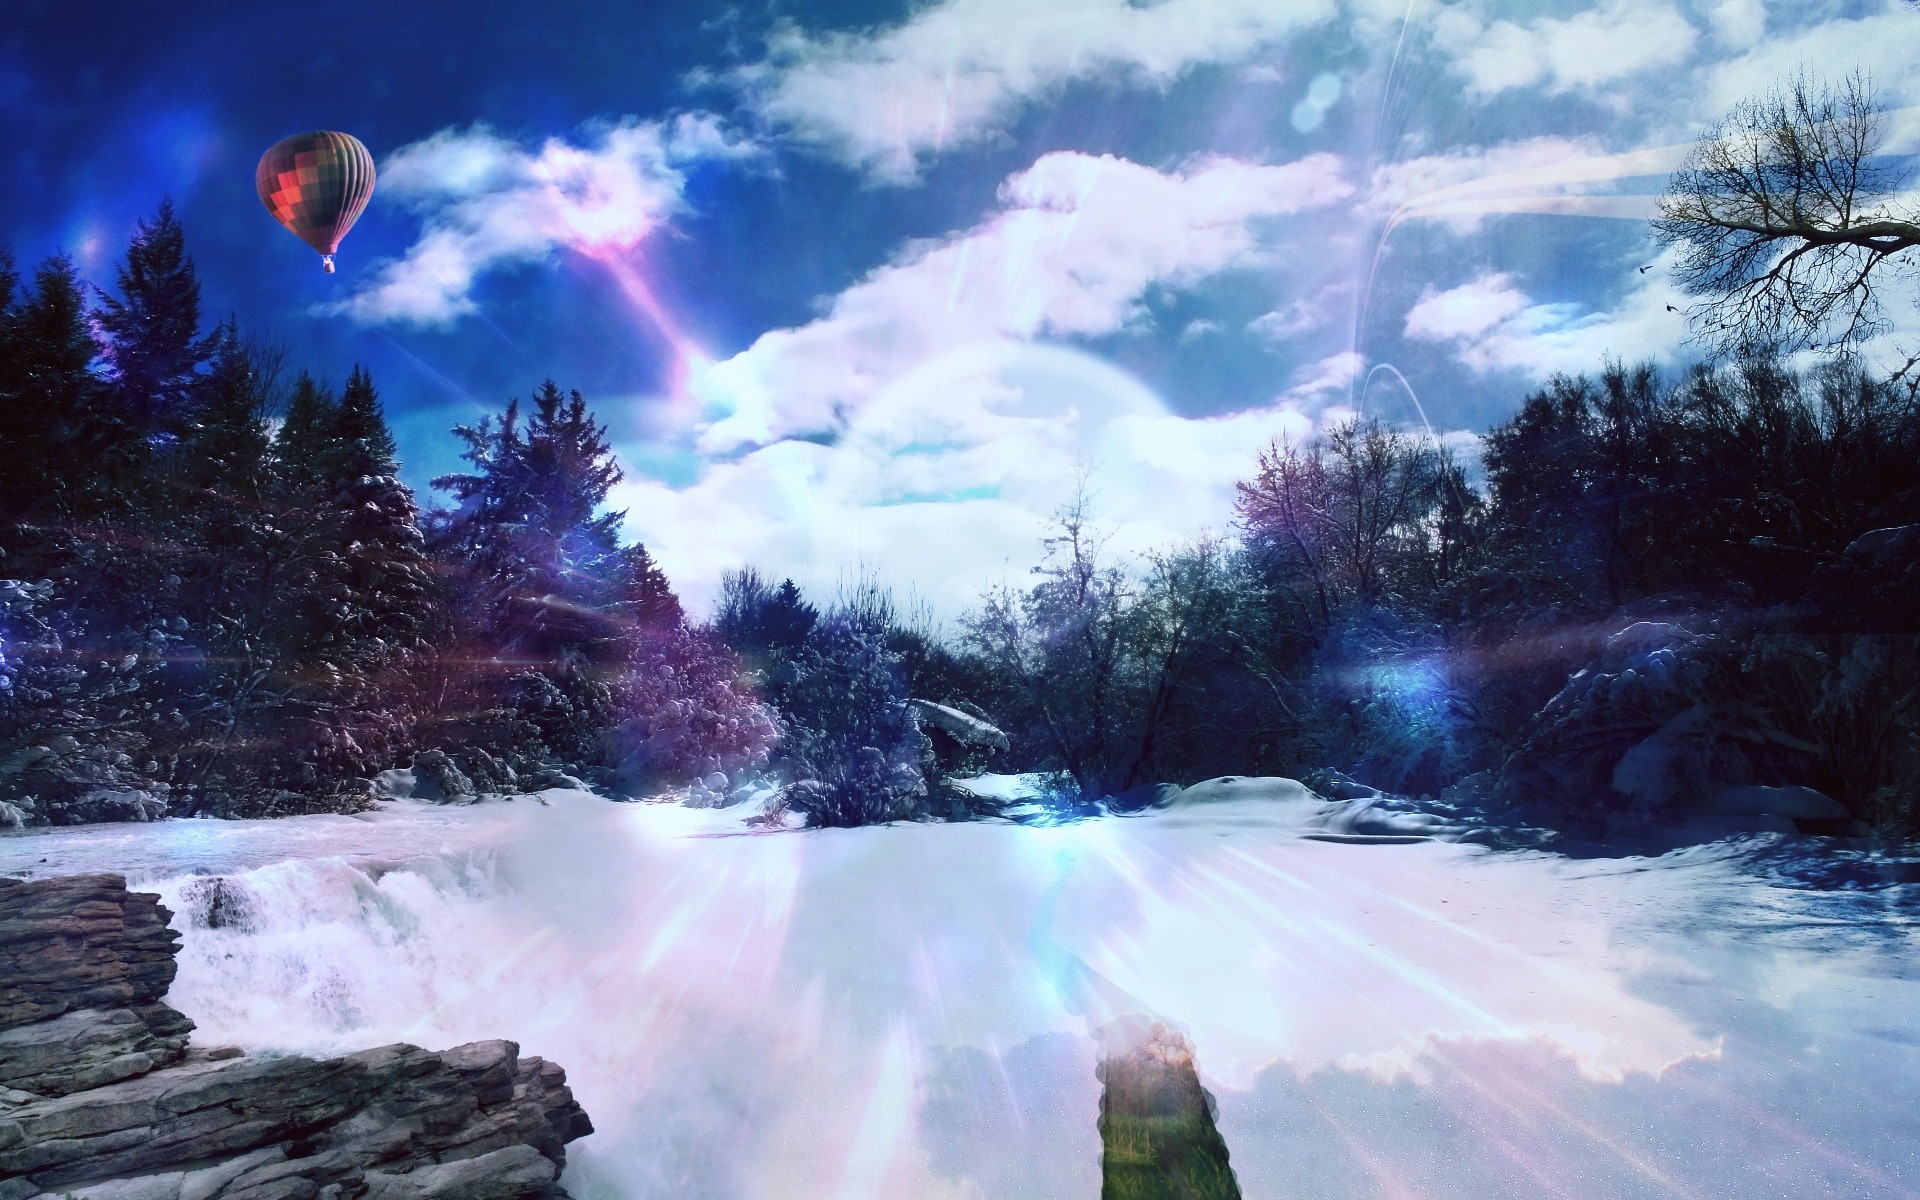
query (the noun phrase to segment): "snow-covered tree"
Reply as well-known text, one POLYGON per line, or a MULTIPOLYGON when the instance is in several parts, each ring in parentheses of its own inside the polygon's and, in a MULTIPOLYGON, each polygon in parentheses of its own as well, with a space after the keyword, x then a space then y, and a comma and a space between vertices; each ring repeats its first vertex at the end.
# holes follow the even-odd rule
POLYGON ((619 786, 633 794, 722 774, 731 785, 764 766, 781 733, 777 714, 740 682, 739 661, 732 652, 710 635, 675 625, 650 627, 636 633, 618 686, 617 723, 607 734, 607 756, 619 786))
POLYGON ((434 519, 432 546, 444 569, 456 656, 472 666, 463 676, 442 675, 441 691, 469 696, 468 708, 489 713, 487 739, 516 755, 552 755, 576 765, 599 756, 604 733, 618 720, 620 674, 633 654, 632 639, 642 629, 677 627, 681 606, 643 546, 623 546, 618 532, 624 513, 605 511, 605 502, 621 475, 602 426, 594 420, 579 392, 564 393, 550 380, 535 392, 526 422, 516 400, 499 417, 456 429, 473 469, 434 480, 458 505, 434 519))
POLYGON ((888 629, 857 609, 843 606, 819 621, 793 663, 795 678, 787 693, 788 724, 781 753, 794 779, 787 791, 789 805, 804 810, 812 826, 856 826, 910 818, 922 812, 934 750, 910 708, 902 658, 888 646, 888 629))

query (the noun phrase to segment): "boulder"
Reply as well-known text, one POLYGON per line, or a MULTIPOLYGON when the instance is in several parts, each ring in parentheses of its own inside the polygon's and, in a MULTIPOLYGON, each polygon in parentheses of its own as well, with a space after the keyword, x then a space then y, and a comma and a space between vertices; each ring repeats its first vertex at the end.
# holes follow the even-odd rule
POLYGON ((429 750, 416 753, 412 767, 413 783, 411 795, 416 798, 442 802, 474 799, 477 795, 474 784, 445 751, 429 750))
POLYGON ((1151 783, 1139 785, 1107 800, 1105 804, 1110 812, 1122 814, 1136 813, 1167 805, 1181 794, 1182 789, 1176 785, 1165 783, 1151 783))
POLYGON ((933 749, 937 773, 948 776, 972 776, 983 772, 993 757, 1006 751, 1010 745, 1008 737, 981 714, 922 699, 908 701, 916 723, 927 737, 933 749))
POLYGON ((102 788, 86 792, 72 802, 67 811, 67 820, 81 822, 147 822, 163 819, 167 812, 167 800, 151 791, 140 789, 112 789, 102 788))
POLYGON ((411 768, 398 768, 379 772, 370 781, 373 793, 378 798, 388 799, 399 798, 412 798, 415 786, 415 777, 411 768))
POLYGON ((923 725, 931 725, 963 745, 990 748, 1000 752, 1006 750, 1009 744, 1007 735, 987 720, 952 707, 921 699, 909 701, 923 725))
POLYGON ((1866 567, 1884 568, 1912 561, 1920 557, 1920 525, 1905 525, 1875 529, 1862 534, 1849 543, 1844 552, 1846 558, 1866 567))

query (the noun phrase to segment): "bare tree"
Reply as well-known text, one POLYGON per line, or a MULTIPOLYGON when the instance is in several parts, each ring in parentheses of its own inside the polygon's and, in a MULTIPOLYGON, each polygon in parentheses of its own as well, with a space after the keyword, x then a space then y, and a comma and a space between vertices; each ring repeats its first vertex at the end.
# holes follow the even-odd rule
POLYGON ((1414 561, 1428 553, 1428 526, 1439 499, 1446 461, 1436 449, 1371 419, 1357 418, 1334 425, 1323 437, 1301 446, 1282 439, 1262 452, 1256 479, 1238 484, 1237 513, 1253 547, 1300 609, 1301 631, 1318 643, 1332 627, 1337 610, 1349 604, 1372 605, 1385 597, 1414 561))
POLYGON ((1855 73, 1836 87, 1818 86, 1802 75, 1767 97, 1744 102, 1700 140, 1688 161, 1670 182, 1654 227, 1659 243, 1680 252, 1676 275, 1686 291, 1703 299, 1687 311, 1695 336, 1718 353, 1853 344, 1887 327, 1879 299, 1888 271, 1912 267, 1920 240, 1920 213, 1898 195, 1905 178, 1891 161, 1877 156, 1882 134, 1869 82, 1855 73))

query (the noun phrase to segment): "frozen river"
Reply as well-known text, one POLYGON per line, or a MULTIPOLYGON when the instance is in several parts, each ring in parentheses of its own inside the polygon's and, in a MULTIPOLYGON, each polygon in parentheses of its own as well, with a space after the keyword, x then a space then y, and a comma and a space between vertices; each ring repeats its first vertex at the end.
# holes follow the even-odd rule
POLYGON ((113 869, 164 895, 186 937, 171 1002, 200 1024, 199 1043, 325 1053, 403 1039, 436 1048, 501 1035, 562 1064, 600 1132, 571 1147, 567 1187, 584 1198, 694 1197, 1067 1198, 1099 1195, 1098 1032, 1120 1016, 1167 1019, 1189 1035, 1247 1197, 1920 1197, 1920 884, 1834 892, 1779 885, 1749 843, 1712 845, 1653 859, 1576 860, 1445 843, 1346 845, 1308 839, 1311 806, 1279 798, 1232 800, 1046 828, 995 822, 748 834, 737 814, 555 794, 456 809, 397 802, 370 816, 100 827, 0 836, 0 873, 42 875, 113 869))

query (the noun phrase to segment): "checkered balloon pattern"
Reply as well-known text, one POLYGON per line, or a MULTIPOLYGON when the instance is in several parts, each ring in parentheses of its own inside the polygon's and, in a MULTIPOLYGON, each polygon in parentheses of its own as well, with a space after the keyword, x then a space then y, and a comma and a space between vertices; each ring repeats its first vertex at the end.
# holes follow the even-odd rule
POLYGON ((292 135, 278 142, 263 155, 256 172, 257 191, 269 212, 283 225, 322 255, 331 255, 367 205, 373 191, 375 175, 373 159, 365 146, 351 135, 325 130, 292 135))

